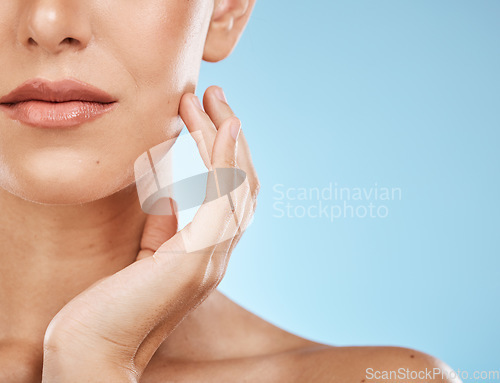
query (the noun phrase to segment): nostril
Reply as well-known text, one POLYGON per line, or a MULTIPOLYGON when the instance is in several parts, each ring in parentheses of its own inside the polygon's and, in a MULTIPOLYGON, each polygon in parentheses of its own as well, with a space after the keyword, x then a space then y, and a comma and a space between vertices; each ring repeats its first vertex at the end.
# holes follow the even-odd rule
POLYGON ((70 37, 65 38, 62 42, 63 43, 68 43, 70 45, 74 45, 78 44, 78 40, 70 37))

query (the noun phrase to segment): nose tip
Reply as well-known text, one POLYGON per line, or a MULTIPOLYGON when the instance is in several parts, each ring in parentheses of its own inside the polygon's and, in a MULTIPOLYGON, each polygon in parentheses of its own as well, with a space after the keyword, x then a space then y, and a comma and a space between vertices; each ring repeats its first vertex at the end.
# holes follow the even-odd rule
POLYGON ((19 31, 19 39, 22 44, 31 49, 38 47, 50 53, 56 54, 66 50, 80 50, 86 47, 91 39, 92 33, 90 26, 83 12, 76 8, 71 0, 49 1, 50 2, 41 0, 32 4, 22 21, 19 31))

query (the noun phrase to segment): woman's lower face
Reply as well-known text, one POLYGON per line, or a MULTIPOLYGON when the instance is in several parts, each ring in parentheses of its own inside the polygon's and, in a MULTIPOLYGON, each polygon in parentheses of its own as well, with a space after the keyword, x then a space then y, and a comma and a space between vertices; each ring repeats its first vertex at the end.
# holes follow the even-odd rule
MULTIPOLYGON (((182 124, 177 114, 181 94, 194 91, 198 76, 207 31, 214 4, 212 0, 88 0, 84 2, 77 0, 3 0, 0 4, 0 99, 28 80, 37 79, 56 81, 70 78, 90 84, 110 94, 116 102, 115 107, 96 118, 74 126, 53 128, 30 125, 16 119, 4 111, 0 112, 0 187, 27 200, 52 204, 72 204, 88 202, 111 195, 134 182, 134 161, 148 149, 179 134, 182 124)), ((2 110, 13 105, 1 105, 2 110)))

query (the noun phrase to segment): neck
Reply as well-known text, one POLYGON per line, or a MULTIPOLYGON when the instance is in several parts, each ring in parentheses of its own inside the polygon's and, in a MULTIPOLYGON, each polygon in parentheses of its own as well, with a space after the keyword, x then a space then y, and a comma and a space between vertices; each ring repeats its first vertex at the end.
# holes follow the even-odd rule
POLYGON ((0 188, 0 258, 0 340, 18 340, 42 345, 45 331, 51 320, 66 303, 96 281, 121 269, 132 263, 137 255, 146 216, 141 210, 135 188, 129 187, 107 198, 89 203, 76 205, 43 205, 24 200, 0 188))
MULTIPOLYGON (((60 206, 36 204, 19 198, 0 188, 0 307, 0 381, 6 375, 11 382, 39 382, 43 363, 43 339, 48 325, 57 312, 73 298, 98 280, 119 271, 135 261, 140 249, 140 242, 147 214, 141 210, 135 187, 126 189, 105 199, 86 204, 60 206)), ((216 290, 210 297, 184 320, 161 346, 157 353, 165 357, 174 358, 193 355, 207 333, 217 327, 218 320, 227 316, 228 310, 235 310, 236 306, 216 290)), ((208 337, 205 346, 210 350, 208 337)), ((213 337, 219 337, 215 331, 213 337)), ((201 357, 208 357, 202 352, 201 357)))

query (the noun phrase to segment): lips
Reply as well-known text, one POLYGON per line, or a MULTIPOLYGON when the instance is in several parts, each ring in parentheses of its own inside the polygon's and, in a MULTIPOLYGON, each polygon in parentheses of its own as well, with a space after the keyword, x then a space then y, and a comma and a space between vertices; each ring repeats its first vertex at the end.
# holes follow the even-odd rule
POLYGON ((33 79, 24 83, 8 94, 0 98, 0 109, 6 113, 9 118, 34 126, 51 128, 68 127, 75 126, 95 119, 114 109, 117 104, 117 99, 95 86, 73 79, 65 79, 60 81, 52 82, 41 79, 33 79))

